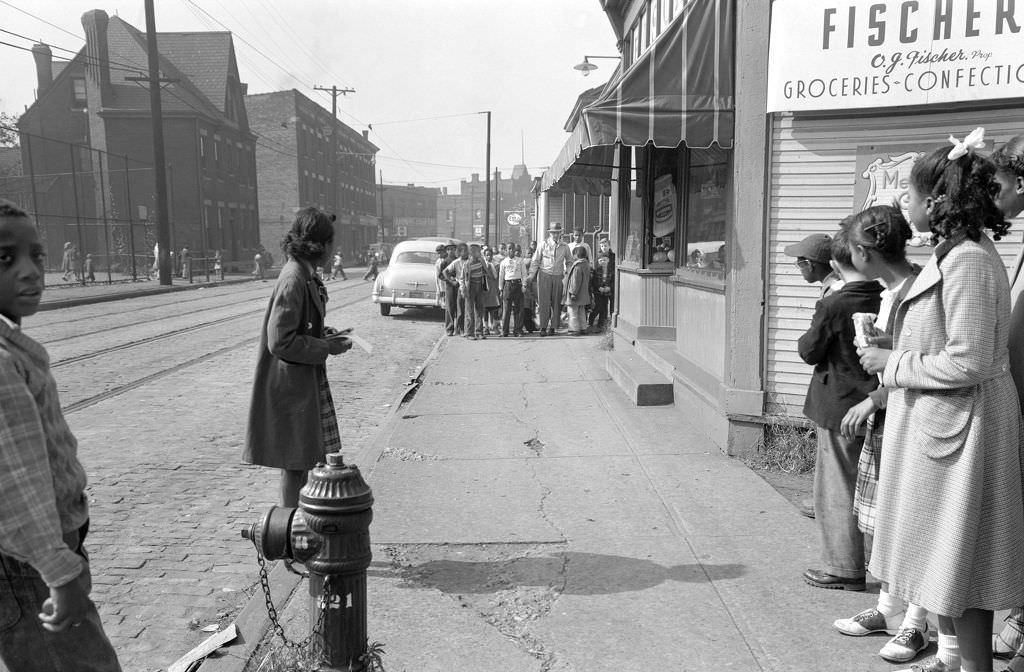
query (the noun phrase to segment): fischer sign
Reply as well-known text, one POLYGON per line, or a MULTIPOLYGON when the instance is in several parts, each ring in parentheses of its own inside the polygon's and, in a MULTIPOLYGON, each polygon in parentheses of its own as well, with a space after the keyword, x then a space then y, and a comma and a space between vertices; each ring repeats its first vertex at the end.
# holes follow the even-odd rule
POLYGON ((1024 97, 1024 34, 1024 0, 847 0, 842 2, 817 0, 773 0, 769 54, 768 111, 806 111, 915 105, 1024 97))

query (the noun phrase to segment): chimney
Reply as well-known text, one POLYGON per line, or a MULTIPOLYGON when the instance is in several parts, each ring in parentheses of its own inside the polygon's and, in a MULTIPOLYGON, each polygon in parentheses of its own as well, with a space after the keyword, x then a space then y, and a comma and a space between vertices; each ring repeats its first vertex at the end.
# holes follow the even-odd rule
POLYGON ((475 182, 479 182, 479 173, 472 173, 471 176, 471 181, 475 183, 475 182))
POLYGON ((41 97, 51 85, 53 80, 52 52, 49 46, 41 43, 33 44, 32 51, 36 66, 37 74, 37 98, 41 97))
POLYGON ((367 130, 363 130, 362 133, 364 139, 368 140, 368 135, 369 131, 367 130))
POLYGON ((105 11, 97 9, 88 11, 82 15, 82 23, 86 38, 87 72, 87 78, 97 89, 101 94, 101 100, 106 100, 110 92, 110 69, 107 32, 109 17, 105 11))

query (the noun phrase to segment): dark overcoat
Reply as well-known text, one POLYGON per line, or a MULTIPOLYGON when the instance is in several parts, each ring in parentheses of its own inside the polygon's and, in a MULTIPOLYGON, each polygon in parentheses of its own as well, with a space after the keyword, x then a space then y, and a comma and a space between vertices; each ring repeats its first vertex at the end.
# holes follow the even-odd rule
POLYGON ((311 267, 290 258, 281 271, 264 317, 258 351, 243 459, 246 463, 291 470, 308 470, 324 459, 324 442, 320 411, 320 385, 326 375, 325 363, 329 353, 324 334, 325 307, 311 267))

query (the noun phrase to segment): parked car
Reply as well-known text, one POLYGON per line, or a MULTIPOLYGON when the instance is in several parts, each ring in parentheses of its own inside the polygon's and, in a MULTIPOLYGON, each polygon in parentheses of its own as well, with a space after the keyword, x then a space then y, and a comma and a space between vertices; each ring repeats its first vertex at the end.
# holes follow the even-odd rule
POLYGON ((436 248, 439 244, 458 244, 462 241, 453 238, 431 237, 404 241, 397 243, 392 252, 387 268, 376 277, 371 296, 372 302, 379 304, 380 314, 387 317, 393 307, 409 308, 413 307, 444 308, 444 294, 438 292, 437 281, 435 272, 436 248))

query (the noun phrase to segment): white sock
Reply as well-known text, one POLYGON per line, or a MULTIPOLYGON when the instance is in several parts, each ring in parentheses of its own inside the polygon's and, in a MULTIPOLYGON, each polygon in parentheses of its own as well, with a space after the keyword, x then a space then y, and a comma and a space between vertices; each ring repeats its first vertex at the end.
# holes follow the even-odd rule
POLYGON ((880 590, 876 609, 884 616, 888 619, 902 612, 902 601, 892 596, 886 590, 880 590))
POLYGON ((946 635, 938 633, 938 650, 937 657, 948 666, 954 669, 960 669, 961 661, 957 635, 946 635))
MULTIPOLYGON (((920 606, 911 603, 907 605, 906 614, 901 627, 908 628, 913 628, 923 633, 927 630, 927 610, 920 606)), ((955 641, 955 636, 952 636, 955 641)))

